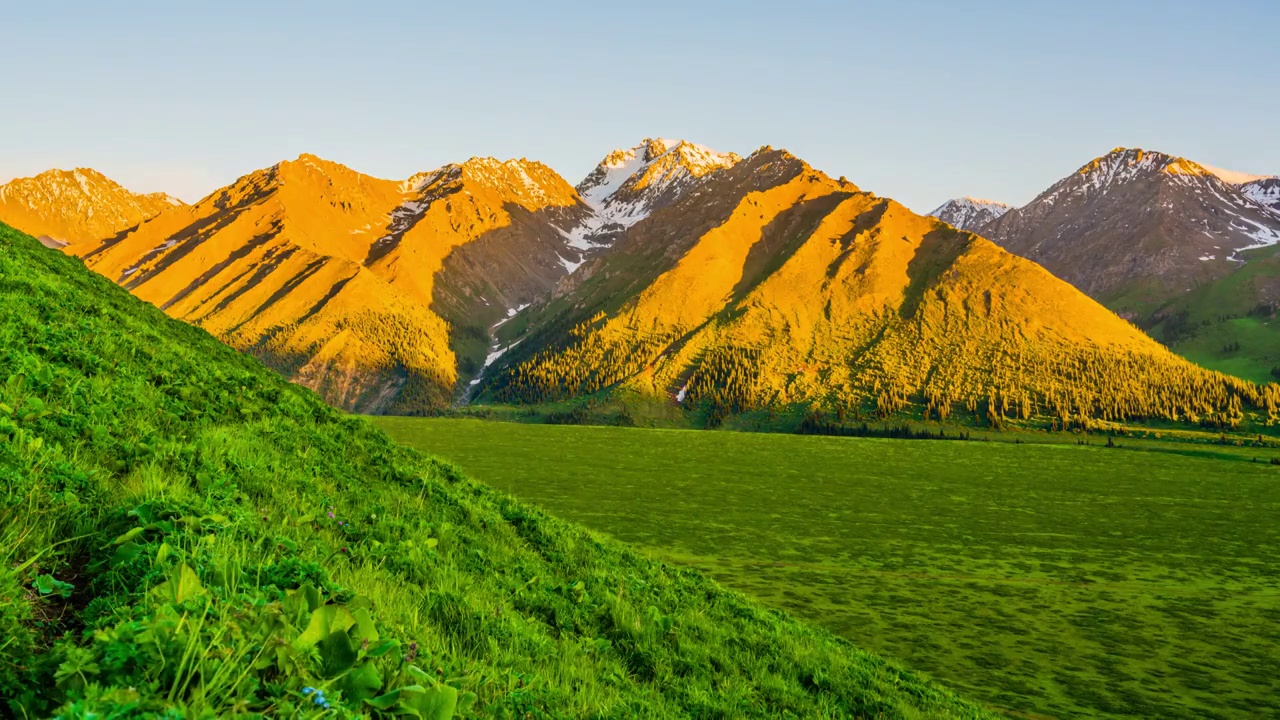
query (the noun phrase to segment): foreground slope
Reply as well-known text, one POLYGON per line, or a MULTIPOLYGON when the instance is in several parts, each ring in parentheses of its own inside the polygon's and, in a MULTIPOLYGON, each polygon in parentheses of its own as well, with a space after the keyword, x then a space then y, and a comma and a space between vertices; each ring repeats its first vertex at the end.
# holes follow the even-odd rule
POLYGON ((131 192, 93 169, 78 168, 73 170, 50 170, 33 177, 16 179, 0 187, 0 221, 38 238, 51 248, 103 239, 134 227, 170 208, 183 206, 182 202, 163 193, 141 194, 131 192))
POLYGON ((254 354, 280 373, 319 392, 331 404, 358 411, 412 413, 449 404, 460 379, 477 370, 488 346, 488 327, 512 308, 548 290, 566 272, 564 256, 578 258, 552 224, 570 221, 586 211, 569 185, 541 164, 479 158, 400 181, 375 178, 309 155, 249 174, 191 207, 176 208, 121 236, 67 248, 90 266, 173 316, 201 326, 234 347, 254 354))
POLYGON ((869 411, 884 417, 905 412, 943 420, 951 416, 987 423, 1040 418, 1061 426, 1100 420, 1152 419, 1233 424, 1255 408, 1267 417, 1277 409, 1277 392, 1194 367, 1048 272, 982 239, 826 176, 785 152, 766 148, 702 183, 694 193, 639 222, 604 256, 591 261, 557 289, 558 296, 532 309, 482 395, 497 401, 543 402, 623 389, 705 413, 710 425, 731 414, 799 408, 844 418, 869 411))
POLYGON ((664 566, 467 480, 453 467, 397 447, 363 421, 345 416, 199 329, 173 320, 31 238, 0 227, 0 564, 0 632, 9 642, 0 659, 0 699, 14 715, 122 715, 167 711, 185 717, 239 713, 297 714, 326 706, 357 713, 550 717, 983 717, 986 713, 910 673, 715 586, 696 574, 664 566))

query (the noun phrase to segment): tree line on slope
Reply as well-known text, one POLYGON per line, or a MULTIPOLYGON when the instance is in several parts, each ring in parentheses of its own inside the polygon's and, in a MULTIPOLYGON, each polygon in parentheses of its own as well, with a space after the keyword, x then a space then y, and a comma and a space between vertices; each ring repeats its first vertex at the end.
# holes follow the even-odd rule
MULTIPOLYGON (((1225 429, 1238 428, 1248 419, 1267 424, 1280 419, 1280 384, 1260 385, 1197 367, 1181 360, 1117 349, 1077 348, 1071 350, 1000 347, 980 358, 974 348, 961 348, 957 359, 938 352, 926 363, 904 351, 905 358, 886 353, 869 353, 829 367, 801 367, 784 351, 761 346, 729 345, 710 347, 694 364, 682 402, 686 409, 703 411, 712 427, 728 416, 796 403, 835 414, 885 419, 904 414, 998 428, 1010 421, 1039 421, 1055 429, 1087 428, 1101 423, 1165 421, 1225 429), (817 372, 819 393, 794 380, 800 375, 817 372)), ((643 336, 624 338, 590 330, 602 316, 575 327, 565 348, 544 350, 494 379, 492 396, 500 402, 527 403, 555 402, 608 389, 650 368, 675 337, 643 336)))

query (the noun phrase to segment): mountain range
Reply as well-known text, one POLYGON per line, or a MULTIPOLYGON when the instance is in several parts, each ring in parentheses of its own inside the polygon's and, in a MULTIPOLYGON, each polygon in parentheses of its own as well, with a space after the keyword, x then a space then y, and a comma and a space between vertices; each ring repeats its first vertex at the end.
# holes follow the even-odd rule
POLYGON ((1280 180, 1220 170, 1181 157, 1139 149, 1117 148, 1058 181, 1028 204, 968 227, 1014 253, 1032 260, 1198 362, 1259 381, 1270 379, 1269 369, 1280 364, 1280 337, 1271 324, 1280 295, 1280 282, 1274 257, 1280 233, 1280 180))
MULTIPOLYGON (((65 251, 169 314, 196 324, 341 407, 364 413, 427 414, 457 402, 538 403, 601 399, 654 403, 714 425, 739 417, 817 415, 838 418, 909 416, 991 423, 1038 418, 1059 426, 1146 419, 1234 424, 1249 411, 1270 415, 1278 406, 1272 389, 1200 369, 1032 261, 1057 262, 1054 247, 1077 222, 1049 211, 1084 204, 1156 172, 1147 191, 1159 195, 1163 175, 1176 176, 1174 203, 1224 194, 1222 181, 1139 151, 1117 151, 1018 210, 967 199, 943 206, 929 218, 818 170, 783 150, 765 147, 743 158, 683 141, 651 139, 610 153, 576 188, 540 162, 477 158, 396 180, 378 179, 310 155, 255 171, 192 205, 172 202, 130 225, 133 195, 97 195, 104 204, 91 216, 119 218, 113 226, 65 234, 65 251), (982 233, 1014 253, 960 227, 981 223, 982 233), (1018 240, 1036 217, 1033 242, 1018 240)), ((1265 232, 1271 211, 1246 198, 1228 218, 1207 210, 1202 229, 1218 233, 1222 264, 1248 250, 1249 232, 1265 232)), ((1094 287, 1063 269, 1059 274, 1083 289, 1094 287)), ((49 217, 64 216, 61 203, 50 200, 49 217)))

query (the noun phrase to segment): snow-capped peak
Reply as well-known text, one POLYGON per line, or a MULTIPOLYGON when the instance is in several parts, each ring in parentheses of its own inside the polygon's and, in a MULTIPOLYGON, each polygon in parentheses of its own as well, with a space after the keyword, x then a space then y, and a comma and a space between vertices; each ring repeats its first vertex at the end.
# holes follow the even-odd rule
POLYGON ((1200 179, 1212 179, 1231 186, 1237 186, 1275 176, 1262 176, 1221 169, 1181 157, 1159 152, 1140 149, 1119 147, 1107 154, 1092 161, 1078 171, 1094 189, 1104 189, 1111 184, 1126 181, 1147 173, 1158 172, 1179 177, 1188 182, 1194 182, 1200 179))
POLYGON ((645 166, 645 145, 627 150, 616 150, 610 153, 597 167, 577 188, 584 201, 590 206, 597 209, 609 198, 629 179, 645 166))
MULTIPOLYGON (((634 148, 613 150, 576 188, 583 201, 592 211, 592 215, 576 227, 560 231, 570 246, 583 252, 610 245, 621 232, 641 221, 657 210, 676 201, 703 177, 715 171, 732 166, 742 159, 737 154, 719 152, 686 140, 646 139, 634 148)), ((570 273, 578 267, 573 264, 570 273)))
POLYGON ((1211 217, 1201 219, 1211 225, 1202 231, 1210 237, 1222 236, 1223 247, 1231 246, 1232 257, 1238 258, 1238 252, 1280 243, 1280 215, 1261 198, 1262 189, 1231 184, 1222 178, 1221 173, 1199 163, 1176 156, 1134 148, 1119 148, 1088 163, 1041 194, 1031 205, 1042 216, 1063 205, 1117 202, 1124 204, 1140 203, 1144 206, 1175 212, 1178 207, 1212 207, 1211 217), (1131 187, 1157 187, 1167 198, 1150 205, 1149 191, 1139 190, 1136 197, 1131 187))
POLYGON ((957 228, 968 231, 976 231, 981 227, 1011 210, 1012 206, 1004 203, 965 196, 948 201, 932 211, 928 215, 939 219, 957 228))
POLYGON ((742 158, 733 153, 722 153, 688 141, 658 138, 645 140, 633 148, 613 150, 577 187, 584 201, 598 211, 623 190, 647 190, 651 195, 660 192, 670 185, 689 178, 699 178, 712 171, 731 166, 742 158))

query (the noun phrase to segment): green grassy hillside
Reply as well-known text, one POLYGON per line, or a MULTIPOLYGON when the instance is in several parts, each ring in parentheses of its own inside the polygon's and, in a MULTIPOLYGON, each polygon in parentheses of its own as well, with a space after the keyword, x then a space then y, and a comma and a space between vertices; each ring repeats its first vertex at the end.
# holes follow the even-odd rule
POLYGON ((869 649, 922 669, 968 695, 1029 718, 1239 718, 1280 717, 1280 491, 1280 469, 1268 462, 1280 452, 1275 446, 1223 445, 1121 437, 1112 449, 1096 436, 1091 447, 1075 446, 1077 440, 1017 432, 1024 442, 963 442, 803 437, 776 434, 525 425, 437 419, 379 418, 374 422, 410 445, 438 448, 484 481, 648 550, 652 555, 702 569, 724 583, 831 630, 869 649), (567 463, 577 468, 571 477, 557 471, 567 463))
POLYGON ((983 717, 986 713, 925 679, 720 587, 693 572, 660 564, 469 480, 448 464, 397 446, 363 420, 345 416, 199 329, 174 320, 37 241, 0 225, 0 706, 15 716, 121 717, 154 712, 170 717, 351 715, 389 713, 423 717, 983 717))
POLYGON ((1201 286, 1161 308, 1154 316, 1152 333, 1180 354, 1203 366, 1257 382, 1273 382, 1278 378, 1271 370, 1280 366, 1280 324, 1276 319, 1280 294, 1280 248, 1272 246, 1243 253, 1245 260, 1229 275, 1201 286))

